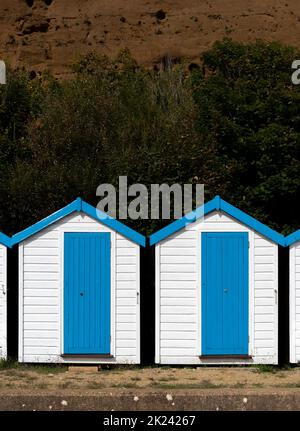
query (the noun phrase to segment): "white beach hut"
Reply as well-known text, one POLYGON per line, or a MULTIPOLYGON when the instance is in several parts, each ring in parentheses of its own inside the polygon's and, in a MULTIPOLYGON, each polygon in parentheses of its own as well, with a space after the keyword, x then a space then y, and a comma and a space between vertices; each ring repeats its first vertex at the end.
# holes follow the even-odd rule
POLYGON ((283 236, 223 200, 218 196, 197 210, 192 214, 174 222, 150 236, 150 244, 155 245, 156 295, 156 345, 155 362, 163 364, 277 364, 278 360, 278 245, 284 246, 285 240, 283 236))
POLYGON ((0 359, 6 359, 7 355, 7 248, 10 247, 10 239, 4 234, 0 232, 0 359))
POLYGON ((95 208, 79 198, 62 209, 12 237, 11 245, 19 244, 19 362, 84 363, 106 364, 119 363, 140 363, 140 307, 139 303, 140 285, 140 246, 145 246, 145 237, 118 221, 99 212, 95 208))
POLYGON ((289 262, 290 260, 289 269, 289 300, 290 344, 290 363, 300 363, 300 229, 286 238, 286 244, 289 248, 289 262))

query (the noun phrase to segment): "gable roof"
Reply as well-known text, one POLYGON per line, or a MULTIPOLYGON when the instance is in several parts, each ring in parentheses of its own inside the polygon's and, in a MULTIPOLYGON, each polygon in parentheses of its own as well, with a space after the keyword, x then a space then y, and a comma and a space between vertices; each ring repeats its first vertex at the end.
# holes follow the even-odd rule
POLYGON ((180 219, 173 222, 150 236, 150 245, 153 245, 159 242, 193 222, 206 215, 214 211, 221 211, 236 219, 243 224, 256 231, 267 238, 280 245, 285 246, 285 240, 284 236, 242 211, 222 199, 218 195, 216 197, 180 219))
POLYGON ((145 247, 146 243, 146 239, 144 236, 103 212, 100 211, 80 198, 78 198, 68 205, 59 210, 29 227, 12 236, 10 242, 12 246, 23 241, 59 220, 63 219, 66 216, 74 212, 83 212, 106 226, 119 233, 138 244, 145 247))
POLYGON ((0 244, 1 244, 7 247, 11 247, 11 238, 4 234, 5 233, 0 232, 0 244))
POLYGON ((296 231, 289 235, 285 238, 285 245, 288 246, 289 246, 295 243, 296 242, 300 241, 300 229, 296 231))

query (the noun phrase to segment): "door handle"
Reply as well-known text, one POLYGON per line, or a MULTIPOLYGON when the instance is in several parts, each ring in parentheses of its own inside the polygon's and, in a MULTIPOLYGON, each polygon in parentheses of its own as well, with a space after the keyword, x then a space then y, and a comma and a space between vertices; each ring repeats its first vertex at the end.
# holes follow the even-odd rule
POLYGON ((225 288, 224 291, 224 293, 228 293, 228 289, 225 288))
POLYGON ((6 293, 5 285, 3 284, 1 284, 1 289, 4 296, 6 293))
POLYGON ((82 296, 84 296, 84 292, 80 292, 80 296, 84 297, 82 296))

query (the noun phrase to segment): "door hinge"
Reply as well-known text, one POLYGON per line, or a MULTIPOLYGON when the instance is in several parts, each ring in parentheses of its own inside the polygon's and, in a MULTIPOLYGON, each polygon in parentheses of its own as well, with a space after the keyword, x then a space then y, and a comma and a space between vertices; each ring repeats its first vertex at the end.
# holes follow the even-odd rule
POLYGON ((250 250, 250 241, 248 241, 248 247, 250 250))

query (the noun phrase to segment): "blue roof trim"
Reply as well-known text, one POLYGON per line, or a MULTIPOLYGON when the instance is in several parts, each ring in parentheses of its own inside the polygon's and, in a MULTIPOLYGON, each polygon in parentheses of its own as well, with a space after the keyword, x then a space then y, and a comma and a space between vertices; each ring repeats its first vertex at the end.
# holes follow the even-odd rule
POLYGON ((200 218, 201 216, 206 215, 213 211, 221 211, 229 215, 276 243, 285 247, 285 237, 247 214, 223 200, 218 195, 216 197, 191 213, 161 229, 150 236, 150 245, 153 245, 159 242, 193 222, 200 218), (194 213, 194 217, 190 216, 194 213))
POLYGON ((53 223, 59 220, 75 211, 80 211, 81 203, 79 198, 73 201, 73 202, 47 217, 43 219, 29 227, 12 236, 11 241, 12 246, 16 244, 21 242, 31 236, 37 233, 53 223))
POLYGON ((201 216, 206 215, 211 212, 219 208, 220 204, 219 200, 221 199, 217 195, 215 198, 201 206, 196 209, 180 219, 177 220, 151 235, 150 238, 150 246, 155 244, 166 238, 176 232, 183 228, 189 224, 198 220, 201 216))
POLYGON ((4 234, 5 233, 0 232, 0 244, 1 244, 7 247, 11 248, 11 238, 4 234))
POLYGON ((82 200, 81 198, 78 198, 68 205, 54 213, 11 237, 10 242, 10 247, 21 242, 42 230, 48 226, 70 214, 74 212, 83 212, 99 221, 114 230, 122 234, 134 242, 142 246, 146 247, 146 238, 142 235, 104 213, 99 211, 95 208, 82 200))
POLYGON ((272 229, 251 216, 230 204, 225 201, 221 200, 221 210, 226 213, 230 215, 241 222, 267 238, 278 244, 278 245, 285 246, 285 237, 281 234, 272 229))
POLYGON ((110 228, 120 233, 129 239, 138 244, 144 247, 146 246, 146 237, 137 232, 119 221, 111 217, 107 214, 99 210, 86 202, 82 201, 82 212, 83 212, 99 221, 110 228))
POLYGON ((288 246, 289 246, 300 240, 300 229, 296 231, 289 235, 285 238, 285 245, 288 246))

